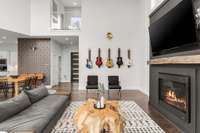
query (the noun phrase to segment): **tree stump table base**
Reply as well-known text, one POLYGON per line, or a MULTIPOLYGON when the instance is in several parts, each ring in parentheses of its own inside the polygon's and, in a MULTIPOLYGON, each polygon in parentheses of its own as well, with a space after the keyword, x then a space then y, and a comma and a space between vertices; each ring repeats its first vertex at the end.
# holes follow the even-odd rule
POLYGON ((101 133, 104 131, 108 131, 114 133, 122 133, 123 131, 123 126, 124 124, 122 118, 120 114, 119 105, 117 101, 106 101, 106 105, 105 109, 95 109, 94 106, 95 102, 96 104, 96 100, 92 99, 89 99, 86 103, 81 106, 80 107, 77 111, 74 116, 74 121, 77 127, 77 129, 78 133, 101 133))

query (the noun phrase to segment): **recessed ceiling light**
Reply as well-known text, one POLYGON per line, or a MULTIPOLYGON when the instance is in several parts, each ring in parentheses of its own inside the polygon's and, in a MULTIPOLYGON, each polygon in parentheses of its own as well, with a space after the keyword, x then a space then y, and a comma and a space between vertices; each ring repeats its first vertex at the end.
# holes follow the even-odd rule
POLYGON ((70 39, 67 37, 64 39, 67 41, 70 39))
POLYGON ((7 36, 2 36, 2 39, 6 40, 7 38, 7 36))
POLYGON ((77 2, 73 2, 73 5, 76 6, 79 4, 77 2))
POLYGON ((0 44, 4 43, 2 42, 4 41, 0 41, 0 44))

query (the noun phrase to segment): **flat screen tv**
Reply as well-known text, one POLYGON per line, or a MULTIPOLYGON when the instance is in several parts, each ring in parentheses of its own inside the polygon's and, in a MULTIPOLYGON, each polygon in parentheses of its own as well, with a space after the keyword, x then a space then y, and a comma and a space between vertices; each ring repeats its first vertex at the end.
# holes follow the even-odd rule
MULTIPOLYGON (((182 49, 188 50, 187 46, 188 47, 197 42, 196 25, 193 10, 192 0, 183 0, 171 10, 163 16, 161 17, 156 21, 151 24, 149 28, 150 38, 151 48, 152 52, 152 56, 156 56, 181 51, 185 51, 182 49)), ((172 1, 174 0, 169 0, 172 1)))

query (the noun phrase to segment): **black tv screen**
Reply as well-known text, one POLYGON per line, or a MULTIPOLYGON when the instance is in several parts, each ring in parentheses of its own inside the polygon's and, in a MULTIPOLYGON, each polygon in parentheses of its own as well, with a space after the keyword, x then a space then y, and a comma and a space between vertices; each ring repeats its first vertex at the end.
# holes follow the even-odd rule
POLYGON ((163 16, 149 26, 150 39, 152 54, 154 56, 165 54, 167 54, 174 49, 181 49, 181 47, 188 45, 197 41, 196 28, 196 24, 193 12, 192 0, 184 0, 181 2, 175 7, 163 16))

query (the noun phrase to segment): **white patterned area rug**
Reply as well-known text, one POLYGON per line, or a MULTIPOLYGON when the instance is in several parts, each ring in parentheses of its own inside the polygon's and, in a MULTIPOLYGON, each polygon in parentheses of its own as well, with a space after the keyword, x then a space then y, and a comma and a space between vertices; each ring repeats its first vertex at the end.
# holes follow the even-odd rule
MULTIPOLYGON (((124 133, 165 133, 147 114, 133 101, 120 101, 119 103, 121 108, 122 114, 125 120, 126 125, 125 123, 124 133)), ((76 128, 74 124, 73 123, 73 116, 75 112, 79 107, 79 106, 83 104, 83 102, 72 102, 67 108, 63 114, 61 118, 57 123, 52 132, 53 133, 76 133, 76 128)))

